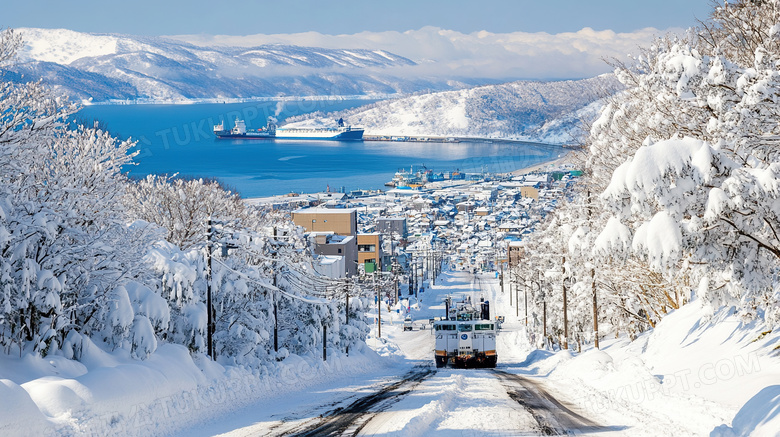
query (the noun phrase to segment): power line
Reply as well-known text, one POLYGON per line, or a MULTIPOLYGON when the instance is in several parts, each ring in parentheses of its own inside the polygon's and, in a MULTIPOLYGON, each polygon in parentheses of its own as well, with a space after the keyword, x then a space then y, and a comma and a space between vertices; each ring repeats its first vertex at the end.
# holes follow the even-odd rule
POLYGON ((299 300, 306 303, 318 305, 326 305, 331 303, 332 301, 320 298, 309 298, 292 294, 272 285, 261 282, 260 281, 230 267, 220 260, 214 258, 214 261, 220 264, 230 271, 259 286, 264 289, 279 293, 289 298, 299 300))

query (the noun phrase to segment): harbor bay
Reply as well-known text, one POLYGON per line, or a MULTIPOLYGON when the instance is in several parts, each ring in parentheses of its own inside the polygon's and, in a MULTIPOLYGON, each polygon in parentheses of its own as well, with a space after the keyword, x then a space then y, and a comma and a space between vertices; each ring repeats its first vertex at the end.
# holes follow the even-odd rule
POLYGON ((211 129, 221 122, 231 126, 236 117, 245 121, 249 130, 264 127, 267 117, 274 116, 282 126, 286 118, 317 111, 328 112, 346 109, 372 102, 365 100, 302 100, 281 102, 269 101, 221 104, 163 105, 104 105, 86 106, 77 115, 77 120, 87 123, 98 120, 113 134, 123 139, 137 140, 135 164, 126 169, 132 177, 142 177, 149 174, 177 174, 187 177, 216 178, 245 198, 270 196, 291 193, 368 189, 382 189, 398 170, 425 167, 438 173, 456 171, 467 173, 504 173, 552 160, 566 152, 562 147, 532 143, 475 140, 455 142, 375 141, 239 140, 217 139, 211 129))
POLYGON ((147 5, 134 2, 53 2, 43 7, 7 1, 0 42, 0 437, 77 436, 423 436, 586 435, 590 437, 780 436, 780 160, 777 155, 780 83, 780 0, 612 2, 305 2, 297 8, 282 2, 200 3, 174 0, 147 5))

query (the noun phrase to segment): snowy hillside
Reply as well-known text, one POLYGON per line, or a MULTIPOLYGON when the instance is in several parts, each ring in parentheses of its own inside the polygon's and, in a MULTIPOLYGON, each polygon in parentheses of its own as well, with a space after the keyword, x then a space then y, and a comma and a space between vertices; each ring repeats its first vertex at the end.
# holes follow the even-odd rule
POLYGON ((274 44, 252 47, 198 46, 167 38, 109 34, 90 34, 61 29, 28 29, 19 29, 24 40, 18 63, 11 67, 11 79, 23 74, 26 79, 44 78, 47 83, 62 89, 74 97, 99 101, 114 99, 146 99, 172 101, 192 99, 228 99, 288 95, 299 96, 322 95, 365 95, 411 93, 426 89, 435 90, 453 89, 486 82, 477 80, 468 83, 438 79, 408 79, 394 76, 386 71, 391 67, 414 66, 414 61, 382 50, 317 48, 274 44))
MULTIPOLYGON (((585 121, 594 119, 600 106, 598 100, 620 89, 620 85, 612 75, 603 75, 595 78, 576 81, 545 82, 521 81, 496 85, 488 85, 469 89, 412 96, 378 103, 342 112, 336 115, 343 117, 352 125, 365 127, 367 134, 376 135, 446 136, 466 136, 500 138, 511 138, 557 144, 569 144, 576 142, 585 121)), ((313 114, 289 120, 298 125, 325 125, 333 122, 334 114, 313 114)))

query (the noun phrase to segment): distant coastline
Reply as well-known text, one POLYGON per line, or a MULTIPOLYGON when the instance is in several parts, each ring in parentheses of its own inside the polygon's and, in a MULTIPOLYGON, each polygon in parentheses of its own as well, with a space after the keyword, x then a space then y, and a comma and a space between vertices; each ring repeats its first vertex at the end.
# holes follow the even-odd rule
POLYGON ((564 155, 556 159, 545 162, 531 166, 515 170, 509 173, 518 176, 538 171, 551 166, 559 166, 563 164, 570 163, 571 159, 571 151, 567 151, 564 155))
MULTIPOLYGON (((546 169, 552 167, 558 167, 571 162, 571 151, 567 151, 561 156, 555 159, 543 162, 535 165, 517 169, 506 173, 515 176, 520 176, 546 169)), ((243 198, 242 201, 249 205, 254 205, 267 203, 271 203, 275 200, 285 199, 291 197, 291 192, 264 196, 256 196, 243 198)), ((323 194, 315 192, 305 193, 296 193, 298 198, 309 196, 315 196, 323 194)), ((376 190, 384 192, 389 190, 383 189, 376 190)))
POLYGON ((264 96, 240 98, 195 98, 173 99, 156 99, 148 98, 126 99, 111 99, 97 102, 90 100, 83 99, 79 102, 85 106, 122 105, 183 105, 206 104, 223 104, 243 103, 266 102, 288 102, 311 101, 331 101, 354 100, 384 100, 397 98, 407 96, 404 94, 378 94, 374 95, 325 95, 303 96, 264 96))

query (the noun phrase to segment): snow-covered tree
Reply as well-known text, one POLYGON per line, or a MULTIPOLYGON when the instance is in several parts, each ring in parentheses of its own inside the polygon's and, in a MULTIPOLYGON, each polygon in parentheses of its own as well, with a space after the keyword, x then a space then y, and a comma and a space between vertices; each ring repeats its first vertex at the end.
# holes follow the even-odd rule
POLYGON ((247 211, 239 195, 225 190, 219 182, 214 180, 194 179, 187 180, 174 176, 164 176, 150 175, 134 183, 128 191, 126 202, 132 214, 137 218, 157 224, 168 231, 166 240, 186 250, 204 244, 207 220, 212 219, 221 222, 230 221, 234 223, 240 222, 245 226, 253 226, 257 222, 251 220, 252 216, 247 211))
POLYGON ((763 317, 773 323, 779 318, 776 276, 780 252, 778 233, 778 158, 780 77, 778 72, 780 27, 780 2, 772 1, 739 1, 716 8, 710 21, 685 39, 663 38, 632 66, 618 66, 618 76, 630 89, 609 104, 591 131, 590 146, 592 171, 603 188, 601 199, 614 215, 600 235, 596 250, 609 254, 616 246, 625 247, 630 256, 638 257, 660 281, 669 284, 654 292, 671 300, 693 288, 716 308, 724 304, 737 304, 746 318, 763 317))
MULTIPOLYGON (((275 325, 274 303, 286 299, 282 310, 296 325, 283 340, 291 344, 302 340, 295 353, 312 353, 320 349, 314 332, 329 327, 328 346, 337 349, 343 342, 358 346, 369 330, 363 316, 351 312, 349 326, 341 318, 343 296, 332 291, 338 285, 327 279, 315 276, 301 236, 288 217, 259 208, 247 207, 238 196, 223 189, 217 182, 154 176, 138 181, 129 181, 121 169, 133 161, 132 143, 116 139, 97 127, 76 126, 70 121, 78 108, 39 83, 14 84, 0 81, 0 341, 6 353, 60 354, 79 360, 86 340, 143 359, 154 353, 161 341, 187 345, 194 353, 205 352, 207 333, 207 287, 212 285, 215 351, 223 362, 250 364, 284 357, 274 352, 270 333, 275 325), (207 228, 207 219, 212 218, 212 229, 207 228)), ((10 62, 21 41, 12 31, 0 32, 0 68, 10 62)), ((361 306, 360 292, 353 292, 357 309, 361 306)))
MULTIPOLYGON (((120 169, 133 158, 128 152, 132 143, 119 141, 101 130, 69 127, 66 119, 78 109, 65 99, 55 95, 40 83, 15 84, 0 81, 0 283, 0 340, 8 351, 12 343, 23 349, 27 346, 40 353, 50 353, 59 349, 71 330, 92 334, 108 329, 120 337, 132 336, 132 329, 123 317, 112 319, 107 309, 117 302, 116 287, 140 274, 142 232, 127 226, 122 201, 126 180, 120 169)), ((12 32, 6 31, 0 39, 2 57, 7 60, 19 42, 12 32)))

